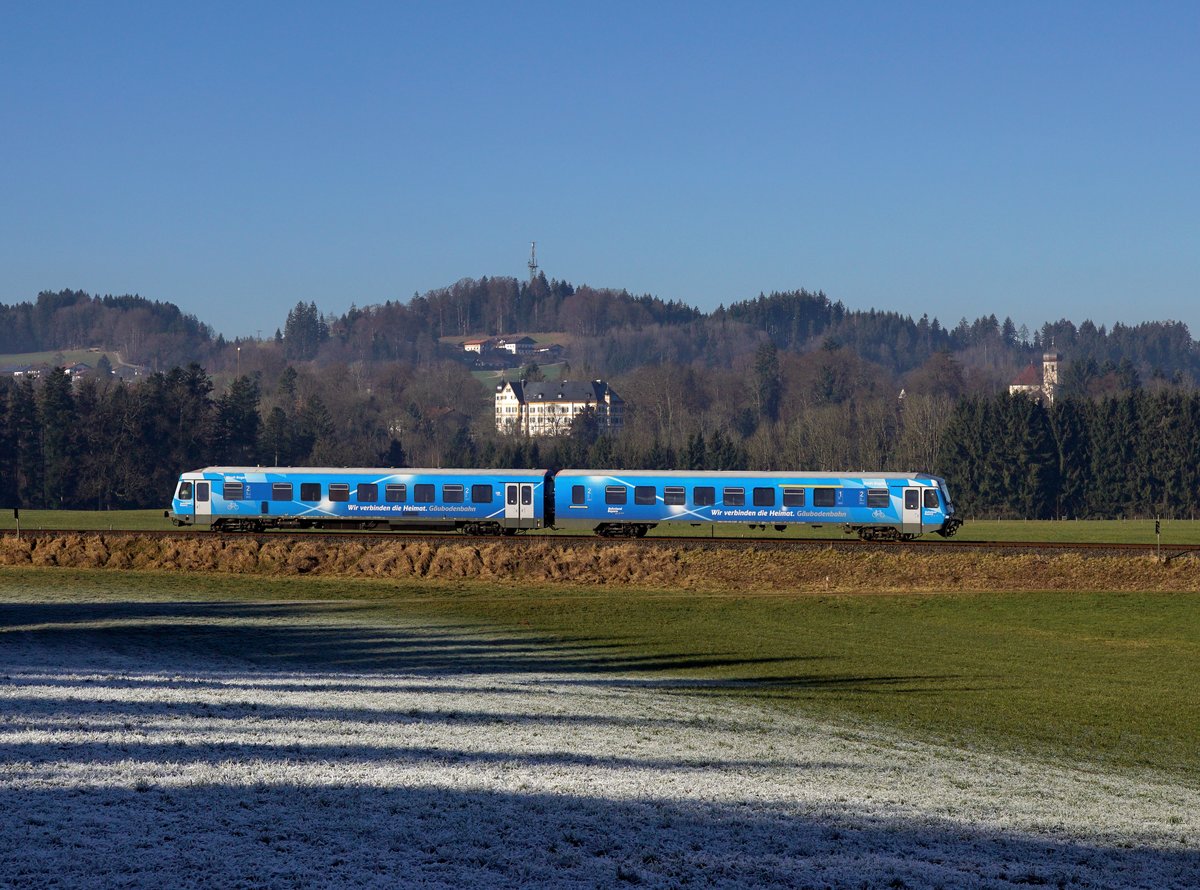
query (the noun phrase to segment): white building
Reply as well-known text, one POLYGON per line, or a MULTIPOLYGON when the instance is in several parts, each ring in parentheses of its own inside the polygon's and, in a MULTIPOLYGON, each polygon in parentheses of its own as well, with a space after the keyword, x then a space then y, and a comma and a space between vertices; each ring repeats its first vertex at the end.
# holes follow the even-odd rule
POLYGON ((497 349, 507 351, 514 355, 523 356, 531 355, 535 353, 537 348, 535 340, 527 336, 525 336, 512 340, 500 340, 497 344, 497 349))
POLYGON ((569 433, 573 422, 577 416, 587 409, 594 411, 600 429, 616 432, 623 428, 624 402, 604 381, 596 380, 587 383, 566 381, 533 383, 507 382, 497 387, 495 398, 496 430, 510 435, 535 436, 555 436, 569 433))
POLYGON ((1043 355, 1042 370, 1040 376, 1035 365, 1031 363, 1013 381, 1009 387, 1010 394, 1025 394, 1049 404, 1053 404, 1059 385, 1059 377, 1058 368, 1061 357, 1057 352, 1048 352, 1043 355))

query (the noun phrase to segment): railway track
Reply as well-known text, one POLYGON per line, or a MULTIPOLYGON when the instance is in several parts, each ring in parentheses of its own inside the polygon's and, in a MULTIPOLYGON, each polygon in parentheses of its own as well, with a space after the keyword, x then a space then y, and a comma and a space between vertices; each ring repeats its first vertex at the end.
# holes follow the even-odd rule
MULTIPOLYGON (((480 543, 550 541, 560 546, 622 546, 632 543, 637 546, 700 549, 724 548, 728 549, 833 550, 851 552, 884 551, 940 552, 1073 553, 1094 556, 1131 555, 1159 555, 1166 562, 1184 556, 1200 556, 1200 545, 1179 544, 1161 545, 1139 542, 1100 542, 989 541, 926 539, 903 542, 876 542, 847 538, 754 538, 742 536, 678 536, 654 535, 641 539, 614 539, 583 535, 543 534, 521 535, 515 538, 498 538, 494 536, 472 536, 456 533, 287 531, 247 533, 209 532, 182 529, 116 530, 76 529, 27 529, 20 532, 21 539, 36 541, 76 536, 120 538, 187 539, 195 537, 232 541, 252 539, 258 542, 337 543, 352 540, 376 543, 395 540, 443 543, 450 541, 480 543)), ((15 538, 16 529, 5 529, 0 534, 15 538)))

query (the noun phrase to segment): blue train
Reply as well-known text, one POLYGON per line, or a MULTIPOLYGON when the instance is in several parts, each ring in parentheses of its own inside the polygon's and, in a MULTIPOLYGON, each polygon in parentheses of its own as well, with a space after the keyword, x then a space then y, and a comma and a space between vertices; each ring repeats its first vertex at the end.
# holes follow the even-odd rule
POLYGON ((961 526, 943 479, 925 474, 878 473, 869 475, 843 473, 636 471, 563 470, 556 474, 554 485, 554 525, 559 528, 588 528, 601 535, 643 536, 661 522, 684 522, 699 526, 743 524, 753 528, 783 531, 790 523, 817 526, 839 525, 867 540, 909 539, 931 531, 949 538, 961 526))
POLYGON ((544 470, 503 470, 360 468, 211 467, 181 475, 168 516, 175 525, 207 525, 214 530, 259 531, 270 528, 460 530, 470 534, 507 533, 547 527, 548 473, 544 470))
POLYGON ((943 479, 927 474, 875 473, 546 470, 500 470, 361 468, 211 467, 181 475, 168 516, 176 525, 207 526, 215 530, 256 531, 273 528, 416 530, 457 530, 472 534, 513 534, 524 530, 548 528, 589 531, 602 536, 641 537, 661 523, 680 522, 696 526, 747 525, 754 529, 784 531, 788 525, 838 526, 867 540, 907 540, 929 532, 950 538, 961 525, 943 479))

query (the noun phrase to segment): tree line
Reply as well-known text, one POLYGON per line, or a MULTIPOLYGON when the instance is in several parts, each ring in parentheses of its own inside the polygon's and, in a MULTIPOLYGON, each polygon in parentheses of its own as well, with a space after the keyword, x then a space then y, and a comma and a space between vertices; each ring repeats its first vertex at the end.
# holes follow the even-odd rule
POLYGON ((528 282, 509 277, 465 278, 451 286, 334 315, 322 315, 314 302, 298 301, 272 339, 225 341, 206 325, 172 305, 133 296, 91 296, 78 290, 40 293, 35 302, 0 307, 0 352, 18 353, 92 346, 117 350, 127 362, 163 369, 196 361, 218 372, 230 371, 259 350, 281 350, 287 360, 325 365, 397 362, 426 368, 446 360, 467 361, 458 343, 462 337, 548 331, 566 338, 572 363, 596 376, 615 377, 648 365, 698 365, 708 369, 742 367, 766 340, 782 352, 801 354, 823 348, 843 348, 895 375, 908 374, 944 352, 953 355, 966 371, 968 389, 982 393, 1003 387, 1022 366, 1040 360, 1043 351, 1053 349, 1071 358, 1075 378, 1063 382, 1083 395, 1102 396, 1109 368, 1122 366, 1145 382, 1158 379, 1185 386, 1200 382, 1200 347, 1180 321, 1104 326, 1060 320, 1031 332, 993 314, 950 326, 924 316, 917 320, 889 311, 850 309, 821 292, 802 290, 770 293, 704 313, 681 302, 538 277, 528 282))
POLYGON ((0 308, 1 334, 38 347, 87 343, 94 333, 154 347, 167 370, 124 385, 104 374, 73 381, 57 369, 40 380, 0 378, 0 506, 147 507, 162 505, 180 471, 214 464, 749 469, 874 469, 936 472, 952 478, 961 506, 978 515, 1029 516, 1192 515, 1195 483, 1192 479, 1197 351, 1184 325, 1170 322, 1106 328, 1060 320, 1031 333, 993 315, 947 329, 936 320, 850 310, 819 292, 774 293, 704 314, 677 303, 539 278, 527 283, 508 278, 470 279, 414 298, 323 317, 314 303, 298 302, 274 338, 229 344, 177 308, 136 297, 94 297, 74 291, 40 294, 36 303, 0 308), (495 432, 490 390, 472 377, 469 360, 447 333, 504 331, 511 326, 572 332, 568 352, 571 379, 606 378, 627 402, 626 429, 613 437, 584 416, 567 437, 533 442, 507 439, 495 432), (1048 348, 1064 353, 1059 400, 1051 407, 1003 395, 1015 371, 1048 348), (194 361, 166 362, 167 355, 199 357, 194 361))
POLYGON ((93 377, 73 381, 59 368, 40 379, 0 380, 0 506, 101 509, 158 507, 166 503, 179 472, 211 465, 427 466, 666 469, 857 470, 931 471, 946 476, 959 508, 974 517, 1083 518, 1147 516, 1194 517, 1200 507, 1200 392, 1167 385, 1131 388, 1100 397, 1065 397, 1047 405, 1024 396, 962 394, 962 370, 947 356, 909 374, 903 399, 896 396, 894 381, 844 348, 800 356, 782 353, 766 342, 745 370, 707 373, 683 366, 645 366, 619 381, 628 406, 626 429, 613 435, 588 412, 576 419, 568 436, 537 440, 508 438, 495 432, 487 393, 459 365, 446 361, 430 372, 410 373, 400 367, 366 379, 344 366, 315 373, 283 361, 271 375, 261 370, 216 381, 198 364, 157 373, 130 384, 93 377), (458 410, 436 407, 446 391, 463 393, 458 410))
POLYGON ((1195 518, 1200 510, 1200 394, 1194 391, 1166 390, 1155 392, 1137 390, 1098 399, 1062 399, 1048 406, 1023 396, 973 397, 958 403, 943 432, 942 469, 959 507, 971 515, 983 517, 1066 518, 1129 518, 1134 517, 1195 518))

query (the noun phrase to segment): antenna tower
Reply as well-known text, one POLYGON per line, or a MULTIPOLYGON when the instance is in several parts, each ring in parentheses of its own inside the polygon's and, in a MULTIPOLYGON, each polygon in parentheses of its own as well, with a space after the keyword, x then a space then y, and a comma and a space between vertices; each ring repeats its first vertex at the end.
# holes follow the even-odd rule
POLYGON ((536 278, 538 269, 538 265, 536 259, 536 241, 531 241, 531 255, 528 264, 530 275, 530 281, 533 282, 536 278))

